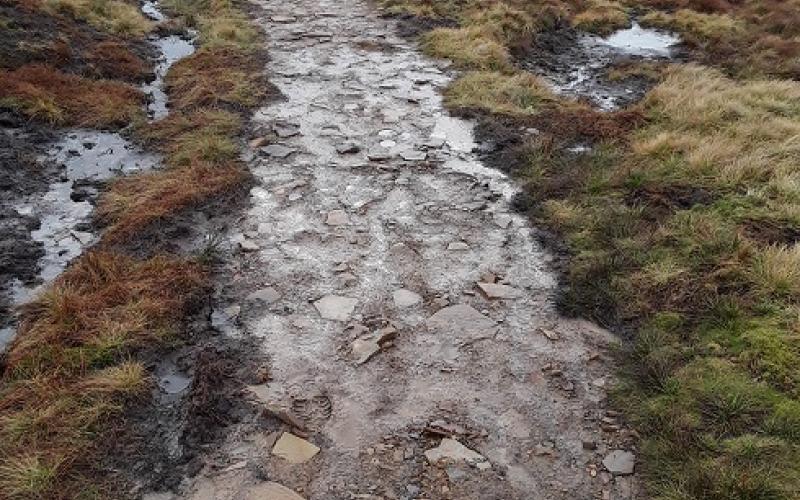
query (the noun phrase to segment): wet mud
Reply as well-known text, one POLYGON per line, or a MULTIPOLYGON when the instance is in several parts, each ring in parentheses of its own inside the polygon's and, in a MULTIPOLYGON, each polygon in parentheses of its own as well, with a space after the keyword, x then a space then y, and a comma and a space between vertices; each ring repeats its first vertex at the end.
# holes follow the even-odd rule
POLYGON ((645 77, 639 76, 616 80, 609 77, 609 70, 615 67, 650 61, 655 62, 666 62, 681 56, 682 52, 679 39, 669 33, 643 28, 634 21, 631 27, 616 32, 605 38, 578 31, 568 25, 558 26, 552 30, 543 32, 533 39, 531 46, 516 49, 515 58, 519 67, 544 78, 557 93, 575 98, 586 100, 605 111, 623 108, 640 100, 655 82, 645 77))
POLYGON ((13 295, 15 290, 25 285, 34 283, 38 274, 38 261, 44 254, 43 246, 32 238, 32 232, 40 228, 40 221, 29 211, 16 209, 14 202, 31 194, 45 192, 48 186, 48 180, 59 174, 59 170, 54 165, 38 161, 42 145, 51 139, 51 133, 7 112, 0 112, 0 201, 0 274, 0 352, 12 338, 14 333, 12 307, 15 302, 24 298, 13 295))

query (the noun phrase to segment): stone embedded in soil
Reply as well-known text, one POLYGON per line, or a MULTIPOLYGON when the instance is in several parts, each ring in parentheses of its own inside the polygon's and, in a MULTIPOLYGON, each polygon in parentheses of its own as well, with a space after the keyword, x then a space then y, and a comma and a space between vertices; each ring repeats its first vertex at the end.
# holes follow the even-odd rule
POLYGON ((273 130, 278 137, 283 138, 287 138, 295 136, 300 134, 299 127, 291 125, 286 125, 278 124, 273 126, 273 130))
POLYGON ((494 215, 494 220, 495 224, 501 228, 505 229, 509 227, 512 223, 512 219, 511 215, 499 213, 494 215))
POLYGON ((519 290, 510 286, 497 283, 492 283, 478 282, 477 285, 486 296, 490 299, 514 299, 518 298, 522 295, 519 290))
POLYGON ((422 297, 418 294, 412 291, 405 289, 398 289, 393 294, 393 299, 395 306, 399 308, 403 308, 410 307, 419 303, 422 301, 422 297))
POLYGON ((371 149, 367 154, 368 159, 372 161, 385 161, 390 159, 391 155, 385 149, 381 148, 382 149, 371 149))
POLYGON ((629 451, 621 450, 613 450, 604 458, 602 463, 609 472, 616 475, 628 475, 633 474, 635 465, 635 455, 629 451))
POLYGON ((276 482, 265 482, 248 488, 243 497, 244 500, 305 500, 304 498, 290 489, 276 482))
POLYGON ((240 248, 244 251, 249 252, 256 251, 260 249, 259 245, 254 242, 250 240, 243 240, 239 242, 239 244, 240 248))
POLYGON ((286 158, 297 151, 295 150, 297 149, 278 144, 272 144, 262 148, 260 150, 269 156, 276 158, 286 158))
POLYGON ((409 161, 424 161, 427 157, 427 153, 422 151, 418 151, 414 150, 415 151, 409 151, 401 152, 400 155, 404 160, 409 161))
POLYGON ((282 458, 291 463, 298 464, 306 462, 315 456, 321 449, 308 441, 288 432, 284 432, 272 448, 272 454, 282 458))
POLYGON ((361 149, 359 145, 352 142, 346 142, 336 146, 336 151, 340 154, 353 154, 358 153, 361 149))
POLYGON ((426 451, 424 454, 429 463, 436 465, 442 460, 456 462, 465 462, 473 466, 482 470, 492 467, 484 456, 468 448, 454 439, 444 438, 437 447, 426 451))
POLYGON ((363 336, 356 339, 351 345, 351 352, 357 364, 363 364, 380 351, 383 346, 397 335, 397 330, 392 327, 386 327, 372 334, 363 336))
POLYGON ((354 309, 358 301, 354 298, 331 295, 327 295, 313 303, 322 318, 337 321, 346 321, 354 309))
POLYGON ((537 331, 541 334, 545 336, 547 338, 552 341, 556 341, 560 338, 558 334, 555 332, 549 329, 543 328, 538 328, 537 331))
POLYGON ((469 245, 465 242, 457 241, 458 242, 453 242, 449 243, 447 249, 451 251, 466 251, 470 249, 469 245))
POLYGON ((276 289, 272 287, 267 287, 253 292, 247 296, 247 301, 258 301, 270 304, 280 299, 281 297, 280 293, 276 289))
POLYGON ((285 24, 286 23, 294 23, 296 20, 296 18, 292 16, 288 16, 276 15, 270 18, 273 22, 285 24))
POLYGON ((326 224, 333 226, 345 225, 349 224, 349 218, 347 214, 344 210, 331 210, 327 215, 326 220, 326 224))
POLYGON ((457 304, 450 306, 444 307, 426 320, 426 326, 430 329, 440 333, 450 334, 456 337, 467 337, 471 339, 484 338, 492 335, 496 328, 496 322, 482 314, 470 306, 465 304, 457 304))
POLYGON ((266 137, 257 137, 250 141, 249 145, 251 149, 255 149, 259 148, 263 146, 268 142, 266 137))

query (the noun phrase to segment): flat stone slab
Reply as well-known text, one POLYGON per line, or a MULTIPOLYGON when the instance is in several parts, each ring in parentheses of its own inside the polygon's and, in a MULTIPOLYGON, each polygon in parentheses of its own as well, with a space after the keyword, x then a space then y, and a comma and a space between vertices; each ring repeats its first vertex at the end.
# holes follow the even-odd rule
POLYGON ((457 242, 453 242, 449 243, 447 249, 451 251, 466 251, 470 249, 469 245, 467 243, 459 241, 455 241, 457 242))
POLYGON ((362 336, 353 341, 351 345, 351 352, 358 365, 363 364, 382 349, 386 343, 395 338, 397 334, 397 330, 392 327, 386 327, 372 334, 362 336))
POLYGON ((495 332, 496 326, 496 322, 482 314, 470 306, 465 304, 459 304, 448 306, 441 309, 432 316, 426 320, 426 325, 429 329, 439 333, 450 334, 456 337, 466 337, 470 339, 483 338, 490 336, 495 332))
POLYGON ((412 291, 405 289, 398 289, 393 294, 393 300, 396 307, 400 308, 404 308, 414 306, 422 301, 422 297, 418 294, 412 291))
POLYGON ((478 282, 477 285, 486 296, 490 299, 516 299, 521 297, 521 291, 511 286, 495 283, 478 282))
POLYGON ((278 144, 272 144, 261 148, 261 151, 271 157, 278 158, 286 158, 297 151, 296 149, 278 144))
POLYGON ((342 321, 347 321, 347 320, 357 304, 358 300, 354 298, 332 295, 328 295, 314 302, 315 306, 322 318, 331 320, 342 321))
POLYGON ((306 462, 315 456, 321 449, 306 440, 288 432, 284 432, 272 448, 272 454, 288 461, 288 462, 298 464, 306 462))
POLYGON ((628 475, 633 474, 635 465, 635 455, 629 451, 621 450, 613 450, 604 458, 602 463, 609 472, 616 475, 628 475))
POLYGON ((247 301, 259 301, 268 304, 270 304, 280 299, 281 297, 280 293, 276 289, 272 287, 267 287, 253 292, 247 296, 247 301))
POLYGON ((475 451, 468 448, 454 439, 446 438, 441 441, 439 446, 426 451, 424 454, 429 463, 436 465, 442 460, 454 462, 465 462, 473 466, 482 470, 488 469, 492 466, 485 457, 475 451))
POLYGON ((427 153, 420 151, 405 151, 400 153, 401 158, 407 161, 424 161, 427 157, 427 153))
POLYGON ((291 125, 279 124, 273 125, 273 130, 278 137, 283 138, 287 138, 295 136, 300 133, 299 127, 291 125))
POLYGON ((287 16, 275 15, 270 18, 273 22, 280 23, 294 23, 296 20, 296 18, 291 16, 287 16))
POLYGON ((336 146, 336 151, 340 154, 354 154, 360 152, 361 148, 358 144, 351 142, 346 142, 336 146))
POLYGON ((327 215, 326 220, 326 224, 333 226, 345 225, 349 224, 349 218, 347 213, 343 210, 331 210, 327 215))

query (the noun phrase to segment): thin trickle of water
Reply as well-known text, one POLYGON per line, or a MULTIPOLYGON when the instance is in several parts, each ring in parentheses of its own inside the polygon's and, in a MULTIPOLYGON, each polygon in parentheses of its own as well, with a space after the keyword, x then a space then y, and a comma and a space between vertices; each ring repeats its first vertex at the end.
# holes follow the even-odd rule
POLYGON ((160 38, 153 42, 161 55, 155 69, 155 73, 156 77, 153 81, 142 86, 142 90, 151 97, 148 106, 148 113, 151 118, 155 120, 162 118, 168 114, 167 103, 168 99, 164 89, 164 79, 168 70, 175 62, 192 54, 196 50, 192 42, 175 35, 160 38))

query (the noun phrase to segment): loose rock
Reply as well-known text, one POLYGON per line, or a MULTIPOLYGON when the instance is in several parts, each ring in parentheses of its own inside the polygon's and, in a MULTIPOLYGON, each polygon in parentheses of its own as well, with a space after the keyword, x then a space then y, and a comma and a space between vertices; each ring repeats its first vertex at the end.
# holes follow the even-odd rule
POLYGON ((280 299, 281 297, 280 293, 276 289, 272 287, 267 287, 253 292, 247 296, 247 301, 258 301, 270 304, 280 299))
POLYGON ((422 297, 418 294, 412 291, 405 289, 398 289, 393 294, 393 298, 395 306, 399 308, 403 308, 410 307, 419 303, 422 301, 422 297))
POLYGON ((272 454, 282 458, 292 463, 298 464, 306 462, 315 456, 321 449, 306 440, 285 431, 272 448, 272 454))
POLYGON ((326 224, 332 226, 347 225, 349 222, 349 218, 347 214, 344 210, 333 210, 328 213, 326 220, 326 224))
POLYGON ((438 447, 428 450, 424 454, 429 463, 435 465, 444 460, 459 462, 463 461, 473 466, 483 469, 490 468, 491 466, 485 457, 478 453, 468 448, 454 439, 444 438, 438 447))
POLYGON ((296 152, 296 149, 288 147, 283 145, 277 144, 272 144, 263 148, 260 150, 269 156, 276 158, 286 158, 292 154, 296 152))
POLYGON ((501 284, 480 282, 476 284, 489 299, 514 299, 518 298, 522 295, 519 290, 510 286, 501 284))
POLYGON ((331 320, 342 321, 347 321, 359 300, 352 298, 332 295, 328 295, 313 303, 322 318, 331 320))
POLYGON ((603 459, 603 464, 608 471, 616 475, 628 475, 633 474, 635 465, 635 455, 629 451, 621 450, 614 450, 603 459))

